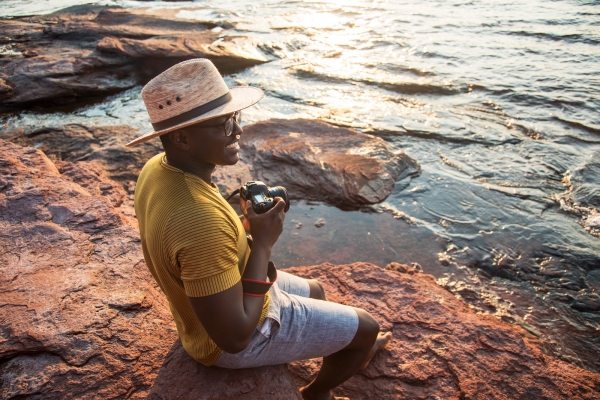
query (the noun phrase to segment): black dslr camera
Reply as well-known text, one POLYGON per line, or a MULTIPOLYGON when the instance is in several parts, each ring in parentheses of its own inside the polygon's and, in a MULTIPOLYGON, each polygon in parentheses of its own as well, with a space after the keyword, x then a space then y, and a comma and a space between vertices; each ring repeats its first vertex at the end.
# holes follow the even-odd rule
POLYGON ((285 213, 289 210, 290 203, 289 202, 288 194, 285 188, 281 186, 269 187, 261 181, 250 181, 239 189, 240 197, 245 200, 250 200, 252 203, 254 212, 257 214, 265 213, 276 205, 274 198, 277 197, 281 197, 285 202, 285 213))

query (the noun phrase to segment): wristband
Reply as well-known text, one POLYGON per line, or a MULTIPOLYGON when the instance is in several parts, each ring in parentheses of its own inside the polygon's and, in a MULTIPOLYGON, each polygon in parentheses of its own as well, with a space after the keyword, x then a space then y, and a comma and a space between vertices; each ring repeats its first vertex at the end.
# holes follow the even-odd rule
POLYGON ((254 296, 258 297, 263 296, 267 293, 277 278, 277 271, 273 262, 269 260, 267 275, 269 282, 262 281, 244 278, 241 279, 242 286, 244 295, 254 296))

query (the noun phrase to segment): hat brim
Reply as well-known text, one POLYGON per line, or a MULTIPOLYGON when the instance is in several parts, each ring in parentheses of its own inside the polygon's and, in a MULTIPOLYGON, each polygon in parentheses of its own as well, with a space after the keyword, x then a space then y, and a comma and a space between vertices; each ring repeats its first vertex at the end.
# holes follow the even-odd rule
POLYGON ((229 102, 210 111, 202 115, 166 129, 156 131, 152 130, 139 136, 125 145, 129 147, 149 140, 155 137, 210 119, 240 111, 253 105, 260 101, 264 95, 262 90, 258 88, 249 86, 236 86, 229 88, 232 98, 229 102))

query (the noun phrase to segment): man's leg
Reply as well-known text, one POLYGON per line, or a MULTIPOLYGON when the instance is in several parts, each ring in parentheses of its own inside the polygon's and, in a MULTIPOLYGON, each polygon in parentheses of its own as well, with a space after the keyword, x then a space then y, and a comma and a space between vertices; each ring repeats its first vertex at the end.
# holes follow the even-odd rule
POLYGON ((310 289, 310 292, 309 297, 314 299, 327 301, 324 289, 319 281, 315 279, 307 279, 308 284, 310 289))
POLYGON ((319 281, 315 279, 305 279, 278 269, 278 277, 276 283, 281 290, 287 293, 319 300, 326 300, 325 292, 319 281))
POLYGON ((360 370, 365 368, 375 353, 391 339, 391 333, 379 333, 379 325, 371 315, 362 309, 355 308, 357 313, 359 322, 357 331, 352 341, 343 349, 324 358, 322 366, 316 377, 308 386, 301 388, 302 397, 306 400, 325 400, 334 399, 330 390, 339 385, 347 380, 360 370))

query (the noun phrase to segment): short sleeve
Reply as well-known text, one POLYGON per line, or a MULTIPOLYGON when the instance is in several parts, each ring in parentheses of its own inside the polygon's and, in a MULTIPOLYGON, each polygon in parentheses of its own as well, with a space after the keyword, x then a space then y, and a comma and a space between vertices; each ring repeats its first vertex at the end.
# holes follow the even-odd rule
POLYGON ((186 295, 190 297, 201 297, 215 294, 230 288, 240 281, 241 277, 238 267, 238 236, 237 227, 216 207, 209 203, 199 202, 180 209, 173 214, 165 232, 166 247, 170 258, 170 262, 177 265, 186 295))

